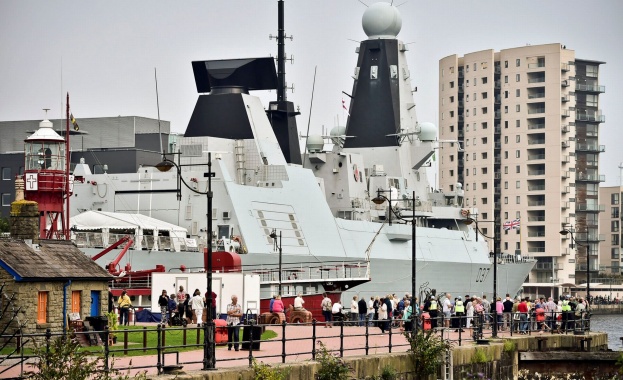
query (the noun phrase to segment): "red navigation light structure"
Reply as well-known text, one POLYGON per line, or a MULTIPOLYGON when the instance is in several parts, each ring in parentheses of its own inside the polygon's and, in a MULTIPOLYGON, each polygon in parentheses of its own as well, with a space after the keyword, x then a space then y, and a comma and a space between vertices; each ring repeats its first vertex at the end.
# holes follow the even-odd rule
POLYGON ((69 239, 68 212, 69 198, 71 194, 68 159, 69 132, 64 139, 53 128, 53 123, 47 119, 47 114, 46 119, 40 122, 39 128, 25 140, 25 150, 24 181, 25 189, 24 196, 26 200, 37 202, 40 215, 40 239, 69 239))

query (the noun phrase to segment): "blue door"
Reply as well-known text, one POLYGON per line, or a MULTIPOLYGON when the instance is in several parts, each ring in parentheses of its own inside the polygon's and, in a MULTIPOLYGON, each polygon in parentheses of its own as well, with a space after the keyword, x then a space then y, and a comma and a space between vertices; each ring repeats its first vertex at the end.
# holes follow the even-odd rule
POLYGON ((91 291, 91 310, 90 315, 93 316, 97 316, 101 315, 101 292, 99 291, 91 291))

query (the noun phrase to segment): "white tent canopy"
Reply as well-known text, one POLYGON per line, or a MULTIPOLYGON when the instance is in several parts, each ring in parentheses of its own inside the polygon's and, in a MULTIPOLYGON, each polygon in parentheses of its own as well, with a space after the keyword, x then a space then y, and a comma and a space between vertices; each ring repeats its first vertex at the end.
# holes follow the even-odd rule
MULTIPOLYGON (((171 241, 175 248, 178 252, 180 243, 184 241, 187 235, 187 229, 179 226, 140 214, 132 214, 96 211, 90 210, 70 218, 70 226, 73 235, 83 231, 91 231, 101 232, 103 245, 108 247, 111 233, 114 234, 116 230, 134 230, 135 249, 141 249, 146 247, 154 250, 158 250, 158 237, 160 231, 167 231, 171 241), (150 236, 149 244, 144 244, 143 237, 150 236), (145 235, 144 231, 151 231, 151 233, 145 235)), ((111 243, 119 239, 112 239, 111 243)))

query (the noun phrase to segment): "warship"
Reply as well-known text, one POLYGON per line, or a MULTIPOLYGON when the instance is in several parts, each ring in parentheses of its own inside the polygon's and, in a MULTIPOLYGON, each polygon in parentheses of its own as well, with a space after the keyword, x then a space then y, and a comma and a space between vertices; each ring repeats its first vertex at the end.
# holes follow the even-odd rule
MULTIPOLYGON (((366 299, 379 295, 412 293, 412 270, 417 294, 428 292, 493 296, 493 267, 492 242, 467 223, 478 219, 478 209, 464 207, 461 183, 450 193, 430 184, 426 174, 436 149, 462 149, 457 141, 438 141, 436 128, 432 123, 418 122, 406 57, 407 46, 397 38, 402 22, 398 9, 388 3, 375 3, 365 10, 361 22, 367 38, 359 44, 347 125, 334 127, 328 135, 300 136, 296 126, 296 109, 286 98, 283 41, 283 4, 280 0, 279 60, 271 57, 191 62, 199 95, 184 136, 177 137, 163 155, 166 162, 175 164, 172 171, 162 172, 162 165, 144 166, 134 173, 93 174, 85 163, 75 166, 69 225, 73 240, 90 256, 130 234, 132 238, 128 270, 147 271, 159 265, 171 271, 205 270, 205 248, 210 243, 215 253, 231 253, 241 259, 235 269, 261 275, 261 297, 266 300, 277 293, 317 297, 327 290, 345 301, 357 295, 366 299), (251 91, 277 89, 277 100, 269 103, 267 109, 251 91), (210 193, 213 210, 206 210, 210 193), (303 153, 299 145, 300 138, 304 138, 303 153)), ((500 252, 497 256, 497 294, 517 294, 535 261, 525 256, 500 252)), ((102 255, 97 262, 107 267, 111 259, 102 255)), ((228 271, 215 260, 214 271, 228 271)), ((131 286, 125 281, 119 287, 131 286)))

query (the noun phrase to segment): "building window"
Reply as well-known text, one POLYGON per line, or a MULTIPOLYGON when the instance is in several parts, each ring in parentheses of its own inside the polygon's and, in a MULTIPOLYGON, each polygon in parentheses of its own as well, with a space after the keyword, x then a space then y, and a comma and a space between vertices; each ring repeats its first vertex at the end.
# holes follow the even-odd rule
POLYGON ((11 204, 11 194, 9 193, 3 193, 1 197, 2 206, 10 206, 11 204))
POLYGON ((611 245, 619 245, 619 234, 612 234, 611 237, 611 245))
POLYGON ((516 106, 516 112, 520 112, 520 106, 518 103, 516 106))
POLYGON ((516 126, 518 129, 521 125, 520 120, 516 120, 516 126))
POLYGON ((612 194, 611 195, 611 204, 614 205, 618 205, 619 203, 619 193, 614 193, 612 194))
POLYGON ((516 59, 516 67, 520 67, 520 59, 516 59))
POLYGON ((474 181, 473 186, 473 190, 477 190, 476 184, 474 181))
POLYGON ((508 123, 507 119, 504 123, 505 129, 509 128, 508 127, 508 123))
POLYGON ((619 232, 619 221, 617 220, 613 221, 611 221, 611 232, 619 232))
POLYGON ((619 218, 619 207, 612 207, 611 210, 611 218, 619 218))
POLYGON ((504 184, 504 189, 508 189, 508 181, 505 181, 504 184))
POLYGON ((521 196, 516 196, 516 204, 521 204, 520 197, 521 196))
POLYGON ((516 82, 520 82, 520 74, 516 74, 516 82))
POLYGON ((504 204, 508 204, 508 197, 504 197, 504 204))
POLYGON ((507 144, 508 144, 508 136, 504 136, 504 143, 507 144))
POLYGON ((48 292, 44 292, 42 291, 38 293, 37 319, 37 323, 42 324, 47 323, 48 309, 48 292))
POLYGON ((516 135, 516 143, 519 143, 520 141, 520 135, 516 135))
POLYGON ((449 83, 450 87, 450 88, 454 88, 454 81, 452 81, 449 83))
POLYGON ((477 114, 476 108, 473 108, 473 116, 476 116, 477 114))
POLYGON ((520 173, 520 165, 517 165, 516 168, 516 173, 520 173))
POLYGON ((484 114, 487 114, 488 112, 488 111, 487 107, 482 107, 481 111, 483 115, 484 114))
POLYGON ((6 167, 2 168, 2 180, 11 180, 11 168, 9 167, 6 167))
POLYGON ((481 198, 481 202, 484 206, 485 205, 488 203, 488 199, 486 198, 481 198))
POLYGON ((74 313, 80 313, 81 311, 81 291, 72 291, 71 296, 71 312, 74 313))
POLYGON ((508 166, 505 166, 504 169, 504 174, 508 174, 508 166))
POLYGON ((504 83, 508 83, 508 75, 505 75, 504 78, 504 83))
POLYGON ((520 97, 520 89, 516 89, 516 97, 520 97))
POLYGON ((488 155, 487 152, 482 152, 482 159, 487 159, 488 155))
POLYGON ((487 137, 483 137, 482 139, 481 137, 482 143, 482 144, 486 144, 488 143, 488 139, 487 137))
POLYGON ((508 151, 504 151, 504 158, 507 159, 508 159, 508 151))
POLYGON ((507 68, 508 68, 508 61, 504 61, 504 67, 507 68))
POLYGON ((487 168, 488 167, 484 167, 481 169, 482 173, 482 174, 486 175, 488 171, 487 168))
POLYGON ((452 119, 454 116, 454 111, 450 111, 449 114, 449 115, 452 119))
POLYGON ((487 84, 488 82, 488 78, 486 77, 482 77, 481 80, 482 84, 487 84))
MULTIPOLYGON (((486 182, 482 182, 484 183, 481 183, 481 187, 484 191, 485 190, 488 188, 488 184, 486 182)), ((485 217, 484 217, 485 219, 487 218, 485 217)))
POLYGON ((508 113, 508 106, 504 106, 504 113, 508 113))
POLYGON ((508 91, 504 91, 504 97, 507 98, 509 97, 509 92, 508 91))
POLYGON ((483 129, 487 129, 487 122, 482 122, 481 124, 481 128, 483 129))
POLYGON ((486 92, 482 92, 481 94, 481 98, 483 99, 487 99, 488 97, 488 93, 486 92))
POLYGON ((450 103, 454 103, 454 96, 450 96, 450 97, 449 100, 450 98, 450 103))
POLYGON ((520 150, 516 150, 516 158, 520 158, 520 150))
POLYGON ((504 219, 508 219, 508 214, 509 216, 508 212, 504 212, 504 219))
POLYGON ((518 180, 517 182, 516 180, 516 189, 519 189, 520 187, 520 183, 522 182, 518 180))

